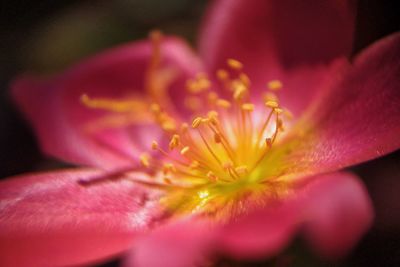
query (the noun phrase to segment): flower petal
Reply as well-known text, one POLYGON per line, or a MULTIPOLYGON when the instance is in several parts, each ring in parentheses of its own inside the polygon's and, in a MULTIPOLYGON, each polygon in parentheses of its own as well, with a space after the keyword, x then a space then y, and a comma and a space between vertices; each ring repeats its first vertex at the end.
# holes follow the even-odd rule
POLYGON ((90 179, 104 175, 102 171, 78 169, 29 175, 2 181, 0 185, 0 266, 62 266, 86 263, 114 255, 128 248, 132 243, 136 235, 146 229, 160 216, 158 206, 158 192, 146 189, 126 179, 110 181, 84 186, 77 183, 81 179, 90 179))
POLYGON ((363 186, 355 176, 344 173, 333 173, 310 178, 307 183, 299 186, 289 198, 280 203, 275 203, 263 209, 255 211, 228 225, 222 232, 219 246, 223 252, 237 259, 259 259, 274 256, 287 246, 293 237, 297 230, 304 228, 309 239, 318 251, 327 256, 339 256, 348 251, 358 240, 371 224, 373 214, 370 201, 363 186))
POLYGON ((282 92, 283 103, 295 112, 309 103, 312 94, 326 78, 327 68, 326 64, 339 57, 345 57, 349 55, 352 47, 355 15, 355 0, 332 0, 316 3, 310 0, 303 1, 281 0, 255 0, 251 1, 231 0, 218 0, 212 5, 205 19, 201 33, 199 43, 200 53, 210 71, 214 71, 225 66, 226 58, 236 58, 244 64, 244 69, 250 76, 254 90, 262 91, 268 80, 278 79, 282 80, 285 88, 282 92), (294 98, 293 92, 303 96, 294 98))
POLYGON ((298 226, 296 219, 298 215, 292 203, 284 203, 282 206, 274 205, 267 208, 250 213, 239 220, 228 225, 222 230, 218 246, 222 252, 236 259, 260 259, 270 257, 276 255, 288 244, 295 232, 298 226))
POLYGON ((206 260, 205 256, 210 252, 212 246, 211 242, 214 236, 214 232, 208 223, 194 218, 185 218, 162 226, 143 238, 134 246, 125 263, 125 266, 134 267, 156 267, 160 266, 171 267, 177 267, 198 266, 206 260))
POLYGON ((293 171, 320 172, 332 171, 378 157, 396 150, 400 147, 400 54, 400 32, 377 42, 357 57, 353 68, 349 70, 348 74, 328 92, 324 94, 310 111, 304 123, 294 130, 301 134, 293 151, 288 154, 287 161, 293 163, 293 171))
POLYGON ((371 201, 364 186, 358 178, 353 175, 346 173, 334 173, 321 176, 311 185, 305 190, 306 200, 308 198, 305 228, 305 233, 307 238, 311 243, 316 251, 321 255, 330 258, 334 258, 341 257, 351 249, 371 226, 373 218, 373 209, 371 201))
MULTIPOLYGON (((51 155, 73 163, 110 168, 117 168, 131 164, 152 138, 157 138, 161 132, 154 128, 144 131, 151 122, 148 105, 152 100, 145 90, 145 78, 152 52, 152 44, 148 41, 142 41, 123 46, 104 53, 81 63, 59 76, 46 80, 30 76, 21 77, 12 84, 14 97, 20 107, 34 127, 36 133, 45 152, 51 155), (102 110, 92 109, 82 104, 80 100, 83 93, 92 98, 106 98, 110 100, 122 99, 131 101, 132 111, 124 112, 109 112, 102 110)), ((162 68, 169 71, 172 80, 167 93, 171 94, 172 99, 178 99, 187 77, 194 75, 200 68, 199 61, 183 41, 171 37, 163 39, 161 44, 162 68)))

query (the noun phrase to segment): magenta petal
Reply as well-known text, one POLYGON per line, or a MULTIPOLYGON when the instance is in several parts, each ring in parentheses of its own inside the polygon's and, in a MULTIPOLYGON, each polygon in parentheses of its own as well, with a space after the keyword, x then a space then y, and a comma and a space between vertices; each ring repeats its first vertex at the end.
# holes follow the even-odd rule
MULTIPOLYGON (((80 102, 81 94, 87 94, 92 97, 117 99, 126 98, 135 98, 145 104, 151 100, 144 90, 145 86, 144 77, 151 54, 151 45, 149 41, 143 41, 126 45, 113 49, 81 63, 62 74, 47 80, 29 76, 22 77, 14 82, 12 86, 14 98, 33 126, 44 151, 51 155, 73 163, 108 168, 118 168, 127 166, 144 150, 148 148, 149 140, 158 137, 160 133, 156 128, 147 129, 151 120, 145 116, 149 108, 143 107, 143 111, 132 114, 138 117, 139 121, 134 120, 132 125, 116 127, 111 129, 90 130, 95 123, 108 115, 117 115, 110 112, 89 109, 80 102)), ((199 61, 184 42, 175 38, 165 38, 161 47, 163 59, 162 66, 176 73, 175 79, 170 86, 168 92, 176 99, 181 95, 186 79, 193 76, 200 68, 199 61)))
POLYGON ((138 241, 131 252, 128 256, 124 266, 131 267, 157 267, 161 266, 168 267, 177 267, 202 266, 208 254, 212 247, 212 241, 215 235, 214 229, 206 222, 192 218, 185 218, 185 219, 172 222, 162 226, 138 241))
POLYGON ((357 57, 354 66, 345 77, 320 99, 307 119, 311 125, 311 131, 304 136, 308 137, 300 143, 300 147, 296 148, 296 156, 291 159, 299 166, 304 165, 305 169, 321 172, 341 168, 381 156, 400 148, 400 34, 398 33, 379 41, 367 49, 357 57))
MULTIPOLYGON (((234 58, 240 60, 243 64, 252 81, 253 89, 262 91, 268 79, 281 79, 292 91, 297 90, 299 94, 309 96, 309 91, 313 92, 324 79, 324 72, 320 73, 326 63, 330 63, 333 59, 349 55, 352 47, 354 26, 355 8, 355 1, 349 0, 333 0, 316 2, 311 0, 254 0, 250 1, 232 0, 218 0, 211 6, 203 24, 199 42, 200 53, 210 71, 223 67, 227 58, 234 58), (317 68, 316 72, 303 72, 300 80, 292 81, 290 72, 298 68, 306 70, 312 66, 317 68), (296 82, 307 89, 296 88, 296 82)), ((296 101, 307 101, 311 99, 302 97, 296 101)))
POLYGON ((78 184, 79 179, 91 179, 105 174, 98 171, 80 169, 38 174, 32 174, 10 179, 0 183, 0 266, 61 266, 80 264, 111 256, 127 249, 132 243, 136 235, 146 229, 159 215, 157 193, 141 187, 126 179, 105 182, 84 186, 78 184))
POLYGON ((275 256, 288 245, 297 231, 304 228, 308 238, 318 252, 325 256, 341 256, 353 246, 370 226, 373 214, 371 204, 364 187, 358 179, 352 175, 344 173, 334 173, 314 177, 309 179, 307 184, 301 186, 294 191, 292 195, 282 202, 273 204, 265 208, 251 213, 223 228, 221 233, 219 247, 223 252, 237 259, 257 259, 275 256))
POLYGON ((288 244, 298 226, 296 219, 298 214, 293 205, 286 203, 280 206, 275 206, 253 212, 237 221, 226 226, 221 232, 221 236, 219 240, 219 248, 226 254, 236 259, 260 259, 270 257, 276 255, 288 244))
POLYGON ((305 191, 306 197, 308 198, 305 229, 306 236, 313 246, 314 249, 321 255, 327 257, 340 257, 349 251, 370 227, 373 219, 373 208, 364 186, 358 178, 353 175, 345 173, 335 173, 321 176, 305 191))

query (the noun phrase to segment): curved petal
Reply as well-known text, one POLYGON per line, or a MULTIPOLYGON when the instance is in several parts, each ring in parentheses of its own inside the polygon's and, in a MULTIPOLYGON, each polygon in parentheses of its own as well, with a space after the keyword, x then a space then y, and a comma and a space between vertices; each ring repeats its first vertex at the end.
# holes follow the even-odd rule
POLYGON ((172 222, 157 229, 137 242, 128 256, 124 266, 131 267, 156 267, 160 266, 171 267, 179 267, 198 266, 203 264, 206 260, 205 256, 209 253, 212 248, 212 241, 214 237, 214 229, 207 222, 192 218, 185 218, 183 220, 172 222))
POLYGON ((253 212, 230 224, 223 229, 219 246, 223 252, 237 259, 245 259, 264 258, 274 256, 286 247, 298 230, 304 228, 308 237, 317 250, 327 256, 340 256, 351 248, 368 228, 370 226, 373 214, 370 201, 364 187, 355 176, 344 173, 333 173, 310 178, 306 184, 301 185, 284 201, 253 212))
POLYGON ((330 258, 334 258, 341 257, 351 249, 371 226, 373 219, 373 209, 371 201, 364 186, 358 178, 353 175, 346 173, 335 173, 322 176, 306 189, 305 193, 308 198, 305 228, 306 237, 320 255, 330 258))
POLYGON ((288 245, 298 227, 298 222, 296 221, 298 214, 293 205, 285 203, 281 206, 274 205, 274 206, 253 212, 245 216, 236 222, 230 224, 223 228, 219 242, 219 248, 226 254, 236 259, 260 259, 270 257, 276 255, 288 245))
POLYGON ((160 216, 158 205, 158 192, 146 189, 126 179, 110 181, 91 185, 83 186, 77 182, 81 179, 91 179, 105 174, 103 172, 92 170, 77 169, 64 171, 25 175, 18 178, 11 178, 0 183, 0 266, 62 266, 86 263, 114 255, 129 248, 136 235, 144 230, 160 216))
MULTIPOLYGON (((130 164, 152 139, 160 135, 160 131, 150 125, 150 117, 148 105, 153 101, 146 89, 146 74, 152 53, 152 46, 150 41, 141 41, 119 47, 92 58, 81 63, 62 74, 47 80, 29 76, 22 77, 15 81, 12 86, 14 98, 33 126, 44 151, 51 155, 73 163, 108 168, 119 168, 130 164), (112 112, 99 109, 92 109, 82 104, 80 100, 83 94, 87 94, 90 98, 114 100, 127 100, 133 109, 123 112, 112 112)), ((160 68, 165 71, 156 78, 165 78, 164 83, 168 84, 169 94, 176 100, 181 93, 187 78, 192 76, 201 68, 198 60, 184 42, 175 38, 164 38, 161 44, 161 51, 162 59, 160 68)))
POLYGON ((400 148, 400 55, 400 32, 377 42, 357 57, 353 67, 342 80, 333 87, 324 95, 319 100, 309 112, 304 121, 294 132, 301 134, 292 140, 295 144, 293 151, 288 152, 287 161, 292 163, 293 170, 288 171, 324 172, 338 169, 378 157, 400 148))
POLYGON ((231 0, 218 0, 212 5, 204 21, 199 41, 200 53, 210 71, 214 71, 225 66, 226 58, 234 58, 239 60, 244 64, 245 70, 249 75, 255 90, 262 90, 268 80, 279 79, 290 89, 282 92, 284 103, 296 112, 307 105, 311 97, 295 97, 299 95, 306 96, 312 95, 325 79, 328 68, 324 65, 339 57, 345 57, 349 55, 352 47, 355 16, 355 0, 333 0, 316 2, 311 0, 255 0, 251 1, 231 0))

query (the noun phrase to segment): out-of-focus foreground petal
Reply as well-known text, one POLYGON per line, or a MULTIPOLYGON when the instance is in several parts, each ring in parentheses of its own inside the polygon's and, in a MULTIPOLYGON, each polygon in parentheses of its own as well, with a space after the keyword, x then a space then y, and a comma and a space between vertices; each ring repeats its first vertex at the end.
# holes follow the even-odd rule
POLYGON ((217 0, 210 8, 203 24, 199 42, 200 53, 210 71, 214 71, 225 66, 226 58, 235 58, 242 62, 252 82, 253 88, 259 91, 263 90, 267 81, 273 79, 281 79, 286 89, 282 91, 282 103, 296 113, 302 110, 310 101, 314 93, 329 75, 328 63, 337 58, 349 56, 352 48, 355 16, 355 0, 333 0, 316 2, 311 0, 255 0, 251 1, 231 0, 217 0))
POLYGON ((330 258, 340 257, 347 253, 358 241, 370 227, 373 220, 374 214, 372 204, 366 189, 362 183, 355 175, 347 173, 335 173, 318 176, 303 192, 306 203, 306 212, 302 214, 305 221, 305 234, 315 250, 321 255, 330 258))
POLYGON ((319 101, 310 110, 305 120, 306 122, 299 125, 297 132, 305 131, 303 137, 298 137, 298 145, 288 158, 288 162, 293 162, 293 167, 315 173, 334 170, 375 158, 399 149, 400 143, 400 32, 379 41, 367 49, 356 58, 354 66, 341 81, 322 96, 319 101))
POLYGON ((149 234, 138 240, 128 256, 124 266, 131 267, 159 267, 157 266, 174 267, 202 266, 206 262, 210 252, 214 249, 213 242, 215 238, 216 228, 204 220, 189 217, 184 219, 173 221, 160 227, 149 234))
POLYGON ((294 236, 296 230, 304 229, 307 237, 315 247, 315 249, 322 252, 327 256, 341 256, 353 246, 370 226, 373 214, 371 204, 365 189, 358 179, 353 175, 345 173, 331 173, 310 178, 307 184, 299 187, 290 198, 281 203, 276 203, 266 208, 254 212, 231 224, 224 228, 220 240, 221 251, 237 259, 249 259, 269 257, 275 255, 285 247, 294 236))
MULTIPOLYGON (((12 86, 14 98, 33 126, 43 150, 48 154, 73 163, 106 168, 118 168, 129 165, 160 132, 148 125, 153 120, 149 113, 149 105, 152 99, 148 95, 146 73, 153 51, 152 43, 148 41, 141 41, 116 48, 81 63, 62 74, 50 79, 44 79, 27 75, 16 80, 12 86), (121 112, 113 112, 90 108, 81 103, 83 93, 94 99, 121 100, 127 101, 127 111, 121 112)), ((170 76, 171 81, 158 81, 154 87, 160 86, 162 82, 168 83, 169 90, 165 93, 173 95, 173 99, 179 99, 178 95, 182 93, 186 79, 193 76, 200 68, 199 62, 188 46, 181 40, 172 37, 161 40, 161 66, 164 72, 156 77, 170 76)), ((156 91, 161 88, 151 88, 156 91)), ((162 96, 161 92, 157 93, 162 96)))
POLYGON ((157 192, 148 190, 126 179, 110 181, 105 181, 84 186, 77 183, 81 179, 89 180, 105 174, 100 171, 77 169, 64 171, 25 175, 20 177, 9 179, 0 183, 0 265, 5 267, 51 266, 62 266, 86 263, 114 255, 130 247, 136 235, 147 228, 159 215, 157 192))

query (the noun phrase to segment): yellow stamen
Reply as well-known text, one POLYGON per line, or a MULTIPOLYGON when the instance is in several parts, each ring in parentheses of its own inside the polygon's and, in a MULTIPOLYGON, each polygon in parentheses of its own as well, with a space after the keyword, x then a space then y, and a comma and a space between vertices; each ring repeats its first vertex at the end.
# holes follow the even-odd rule
POLYGON ((152 141, 151 147, 153 150, 157 150, 159 146, 157 142, 156 141, 152 141))
POLYGON ((275 101, 270 100, 265 103, 265 104, 267 107, 275 109, 279 107, 279 104, 275 101))
POLYGON ((218 99, 216 103, 217 106, 222 108, 226 109, 230 108, 231 104, 230 102, 224 99, 218 99))
POLYGON ((233 69, 236 70, 241 70, 243 68, 243 64, 239 61, 234 59, 228 59, 227 62, 228 66, 233 69))
POLYGON ((149 154, 145 153, 144 153, 142 154, 141 154, 139 158, 141 163, 144 167, 149 167, 150 163, 149 162, 150 158, 149 154))
POLYGON ((273 80, 267 83, 267 87, 271 90, 280 90, 283 86, 280 80, 273 80))
POLYGON ((244 103, 243 105, 242 103, 241 109, 244 111, 250 111, 250 112, 254 110, 254 104, 250 103, 244 103))
POLYGON ((216 76, 217 74, 218 79, 220 79, 222 81, 227 81, 225 80, 229 79, 229 74, 226 70, 220 69, 219 71, 218 69, 216 76))
POLYGON ((175 134, 174 134, 169 144, 169 149, 172 150, 180 145, 180 139, 179 135, 175 134))
POLYGON ((185 147, 181 149, 180 153, 181 155, 185 155, 190 149, 190 147, 186 146, 185 147))
POLYGON ((198 128, 202 122, 203 118, 199 117, 197 117, 193 120, 192 124, 192 128, 198 128))

